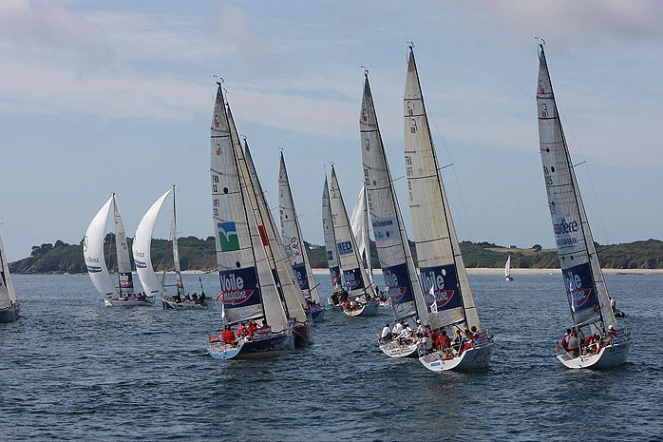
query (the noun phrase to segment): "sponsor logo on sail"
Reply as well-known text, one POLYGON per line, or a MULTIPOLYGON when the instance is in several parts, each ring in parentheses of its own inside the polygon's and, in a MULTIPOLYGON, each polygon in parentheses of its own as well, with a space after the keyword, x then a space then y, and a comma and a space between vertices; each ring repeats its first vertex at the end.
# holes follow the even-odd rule
POLYGON ((582 286, 582 280, 581 276, 572 272, 568 272, 565 276, 567 289, 566 291, 570 306, 573 311, 580 310, 589 299, 592 291, 591 287, 587 288, 582 286))
POLYGON ((217 129, 218 128, 220 124, 220 120, 219 116, 215 114, 214 117, 214 125, 217 129))
POLYGON ((221 300, 225 304, 229 304, 235 306, 243 303, 250 298, 254 291, 255 290, 245 289, 244 279, 240 276, 236 275, 233 272, 228 274, 221 274, 220 279, 222 290, 221 294, 216 298, 221 300))
POLYGON ((337 242, 337 248, 340 255, 344 256, 353 253, 353 249, 352 242, 350 241, 340 241, 342 242, 337 242))
POLYGON ((220 240, 220 245, 221 251, 226 252, 230 251, 239 250, 239 241, 235 222, 221 222, 217 224, 218 235, 220 240))
POLYGON ((93 266, 86 266, 89 273, 98 273, 102 272, 102 271, 101 267, 93 266))
POLYGON ((300 249, 298 240, 295 236, 290 239, 290 247, 293 255, 297 256, 301 254, 301 250, 300 249))
POLYGON ((387 217, 389 218, 374 219, 372 222, 373 230, 376 242, 391 240, 399 239, 398 232, 399 234, 398 223, 396 217, 387 217))
POLYGON ((133 286, 132 276, 131 273, 121 273, 119 276, 120 287, 123 288, 132 288, 133 286))
POLYGON ((448 272, 445 268, 438 268, 440 269, 421 270, 421 281, 422 287, 426 287, 430 288, 426 292, 426 303, 430 310, 442 309, 454 298, 455 291, 452 287, 445 287, 445 278, 448 272))
POLYGON ((565 217, 558 217, 554 220, 553 225, 554 231, 558 248, 573 246, 580 243, 582 234, 580 222, 577 219, 565 217))

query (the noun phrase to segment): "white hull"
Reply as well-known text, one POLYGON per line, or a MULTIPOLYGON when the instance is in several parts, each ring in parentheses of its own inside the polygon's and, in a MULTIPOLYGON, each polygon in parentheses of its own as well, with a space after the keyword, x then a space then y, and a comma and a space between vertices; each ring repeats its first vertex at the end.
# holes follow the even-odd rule
POLYGON ((177 301, 162 298, 162 305, 164 309, 175 310, 204 310, 208 309, 208 304, 202 304, 192 301, 183 301, 178 303, 177 301))
POLYGON ((349 317, 362 316, 377 316, 378 312, 378 301, 370 301, 366 304, 363 304, 360 308, 356 309, 347 310, 343 308, 343 312, 349 317))
POLYGON ((382 308, 387 309, 391 309, 391 299, 388 299, 384 301, 378 301, 379 303, 379 307, 382 308))
POLYGON ((388 356, 394 358, 414 357, 418 357, 418 347, 416 342, 408 345, 399 345, 396 341, 386 343, 382 344, 379 347, 382 352, 388 356))
POLYGON ((154 301, 154 297, 148 297, 144 300, 138 299, 127 299, 106 297, 104 299, 104 303, 106 307, 125 307, 146 306, 148 307, 153 305, 154 301))
POLYGON ((494 345, 492 342, 482 346, 464 350, 460 356, 451 357, 442 351, 437 351, 423 356, 419 358, 420 362, 428 369, 435 372, 439 372, 451 370, 462 371, 481 370, 489 367, 494 345))
POLYGON ((505 277, 505 279, 508 283, 509 282, 513 281, 513 278, 510 276, 506 276, 508 277, 505 277))
POLYGON ((611 344, 601 349, 597 354, 591 355, 583 355, 575 357, 569 353, 564 352, 558 355, 557 359, 561 362, 568 368, 574 369, 591 368, 599 369, 616 367, 625 363, 630 349, 631 341, 630 340, 615 344, 611 344))

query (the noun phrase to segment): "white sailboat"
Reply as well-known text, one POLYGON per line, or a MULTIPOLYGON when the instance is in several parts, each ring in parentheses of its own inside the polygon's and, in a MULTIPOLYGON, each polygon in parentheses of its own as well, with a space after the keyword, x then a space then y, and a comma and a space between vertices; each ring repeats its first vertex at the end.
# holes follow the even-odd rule
POLYGON ((469 284, 434 148, 427 117, 412 46, 409 49, 407 77, 404 98, 405 158, 409 192, 409 201, 422 287, 427 293, 428 310, 433 313, 430 317, 431 327, 434 332, 453 330, 460 342, 457 348, 438 349, 419 357, 424 366, 433 371, 482 369, 489 366, 494 344, 486 332, 482 332, 481 326, 469 284), (475 339, 470 339, 469 333, 474 333, 475 339))
POLYGON ((217 335, 208 337, 208 351, 213 358, 222 360, 240 357, 265 357, 294 350, 294 339, 276 285, 264 245, 263 234, 258 228, 249 188, 251 180, 246 167, 240 168, 239 159, 243 154, 232 119, 229 106, 224 103, 223 89, 218 85, 211 129, 211 148, 210 167, 213 216, 219 274, 221 284, 222 318, 224 325, 224 333, 221 338, 217 335), (248 335, 233 339, 231 327, 237 324, 245 325, 248 321, 248 335), (261 328, 254 326, 255 321, 264 322, 261 328))
POLYGON ((505 271, 504 269, 505 275, 505 280, 508 282, 513 281, 513 277, 511 275, 511 256, 509 253, 505 266, 505 271))
POLYGON ((85 261, 89 276, 98 292, 104 296, 104 302, 107 307, 128 306, 150 306, 154 298, 149 298, 141 294, 135 295, 133 280, 126 235, 115 193, 109 199, 94 217, 86 232, 83 245, 85 261), (114 209, 115 241, 119 283, 119 287, 115 286, 110 276, 104 254, 104 241, 111 204, 114 209))
POLYGON ((619 329, 613 312, 576 178, 558 112, 543 47, 539 46, 539 67, 537 97, 540 149, 550 212, 557 244, 560 263, 575 331, 584 329, 598 341, 588 348, 581 344, 576 353, 557 344, 557 357, 567 368, 603 368, 621 365, 626 361, 631 342, 630 334, 627 329, 619 329))
POLYGON ((0 323, 9 323, 14 322, 19 319, 20 313, 20 302, 17 298, 12 282, 3 244, 0 237, 0 323))
POLYGON ((310 305, 313 322, 324 320, 325 310, 321 302, 310 263, 294 203, 283 153, 281 151, 279 173, 279 207, 281 227, 281 233, 286 253, 290 260, 291 265, 300 288, 307 295, 306 299, 310 305))
MULTIPOLYGON (((311 334, 310 307, 298 283, 291 265, 281 238, 277 231, 276 225, 260 182, 252 157, 247 140, 245 138, 244 149, 244 157, 239 159, 240 169, 245 163, 250 180, 249 192, 253 196, 252 201, 259 230, 263 236, 263 242, 274 277, 279 294, 283 302, 285 312, 293 332, 296 348, 305 347, 313 343, 311 334)), ((234 124, 231 124, 231 135, 233 130, 234 124)), ((232 120, 231 114, 228 120, 232 120)))
MULTIPOLYGON (((409 321, 415 330, 418 322, 425 327, 429 325, 426 303, 421 287, 409 246, 400 208, 395 191, 380 132, 367 73, 366 71, 360 122, 361 145, 364 173, 364 186, 379 259, 385 283, 385 291, 390 299, 395 321, 409 321)), ((414 336, 393 336, 392 339, 379 339, 379 348, 390 357, 418 356, 418 339, 414 336)))
POLYGON ((132 246, 132 250, 138 276, 147 296, 155 298, 160 295, 163 308, 180 310, 187 309, 204 309, 207 305, 205 298, 199 299, 197 294, 194 294, 194 298, 186 297, 182 280, 177 237, 175 185, 156 200, 146 213, 139 223, 132 246), (165 280, 157 278, 151 259, 151 243, 156 223, 160 212, 167 198, 172 192, 173 198, 171 228, 171 233, 173 244, 174 267, 176 279, 176 296, 167 296, 166 291, 165 280))
POLYGON ((331 174, 330 202, 335 240, 339 258, 339 264, 343 277, 344 291, 341 295, 344 299, 347 293, 346 303, 343 309, 344 313, 349 316, 370 316, 377 315, 378 303, 373 286, 370 282, 363 262, 359 254, 336 175, 334 167, 332 165, 331 174))
POLYGON ((340 270, 338 251, 336 247, 336 242, 332 220, 331 204, 329 194, 329 188, 326 175, 325 179, 322 197, 322 222, 328 266, 330 274, 332 287, 332 295, 328 300, 329 304, 335 309, 341 308, 341 296, 343 292, 342 281, 340 270))

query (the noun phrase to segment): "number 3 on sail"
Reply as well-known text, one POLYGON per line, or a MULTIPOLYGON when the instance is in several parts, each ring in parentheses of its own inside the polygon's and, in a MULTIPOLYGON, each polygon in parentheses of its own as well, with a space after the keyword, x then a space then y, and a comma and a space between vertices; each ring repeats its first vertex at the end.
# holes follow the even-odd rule
POLYGON ((557 358, 567 367, 576 369, 589 367, 596 368, 612 367, 623 364, 626 360, 631 341, 628 329, 619 329, 613 312, 586 215, 558 112, 543 48, 540 44, 539 55, 540 62, 537 95, 540 148, 550 212, 557 244, 559 257, 574 328, 568 331, 561 343, 557 343, 557 358))

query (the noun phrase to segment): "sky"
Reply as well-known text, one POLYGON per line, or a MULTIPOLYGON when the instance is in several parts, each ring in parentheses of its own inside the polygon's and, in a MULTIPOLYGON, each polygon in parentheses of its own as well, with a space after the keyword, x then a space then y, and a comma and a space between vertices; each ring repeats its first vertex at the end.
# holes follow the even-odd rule
MULTIPOLYGON (((0 165, 0 230, 9 261, 29 256, 32 246, 61 240, 71 244, 80 242, 91 220, 112 192, 116 192, 129 237, 145 212, 173 183, 177 185, 178 236, 213 236, 209 167, 209 134, 216 87, 214 75, 221 76, 240 132, 248 138, 260 178, 271 205, 277 207, 278 154, 283 149, 305 240, 322 245, 321 196, 325 173, 334 163, 346 204, 353 205, 362 183, 359 125, 364 70, 368 68, 378 119, 409 232, 403 149, 403 99, 408 41, 413 43, 440 166, 448 165, 442 173, 460 239, 530 247, 534 245, 555 246, 539 155, 535 94, 538 68, 536 36, 543 37, 553 85, 595 240, 603 244, 663 237, 663 205, 660 198, 663 152, 658 126, 663 120, 663 2, 652 0, 497 0, 476 3, 459 0, 406 2, 385 0, 253 1, 182 1, 4 0, 0 3, 0 165)), ((169 215, 164 210, 154 235, 168 238, 169 215)))

